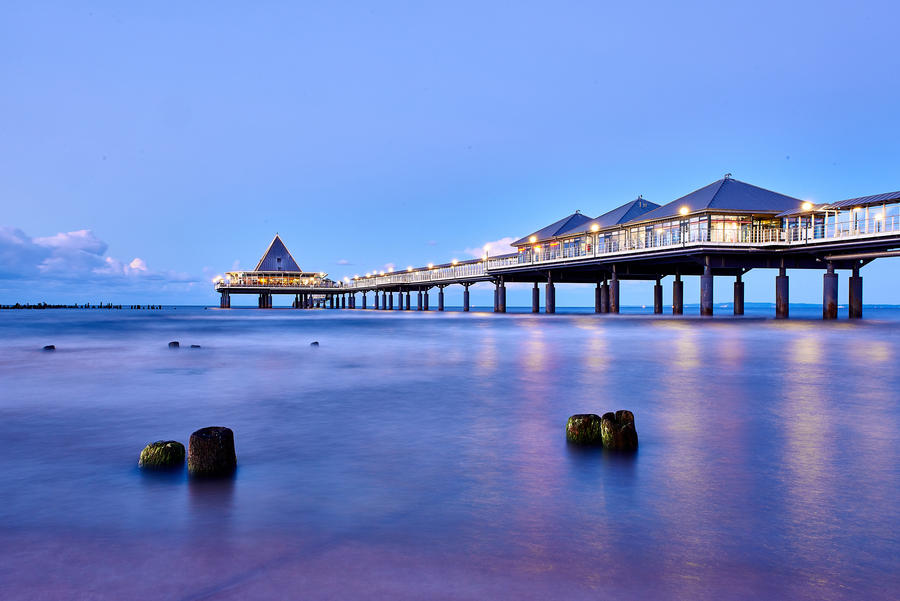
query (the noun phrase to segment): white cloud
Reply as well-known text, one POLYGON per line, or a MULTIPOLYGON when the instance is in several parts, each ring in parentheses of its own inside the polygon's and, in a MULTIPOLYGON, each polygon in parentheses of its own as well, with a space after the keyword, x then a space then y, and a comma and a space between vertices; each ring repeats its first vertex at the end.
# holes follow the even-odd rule
POLYGON ((512 253, 516 252, 516 248, 510 245, 517 239, 510 237, 504 237, 500 239, 484 243, 481 247, 475 248, 467 248, 463 251, 475 258, 479 258, 483 256, 487 247, 488 253, 492 256, 512 253))
POLYGON ((338 265, 351 265, 351 263, 346 259, 340 259, 335 263, 338 265))
POLYGON ((11 279, 22 281, 40 279, 44 282, 49 275, 53 281, 74 281, 88 285, 92 284, 117 285, 142 280, 184 283, 196 280, 185 273, 151 271, 143 259, 136 257, 127 263, 105 254, 109 246, 88 229, 62 233, 46 237, 30 237, 18 228, 2 226, 0 230, 0 279, 11 279))

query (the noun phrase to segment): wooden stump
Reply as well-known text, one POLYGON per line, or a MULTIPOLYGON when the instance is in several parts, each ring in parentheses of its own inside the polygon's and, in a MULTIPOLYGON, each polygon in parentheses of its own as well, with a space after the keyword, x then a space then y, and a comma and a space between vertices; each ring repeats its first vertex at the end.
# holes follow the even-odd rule
POLYGON ((232 430, 226 427, 207 427, 196 431, 190 436, 188 459, 188 471, 191 476, 207 477, 226 476, 232 474, 236 468, 236 458, 234 446, 234 439, 232 430))
POLYGON ((147 445, 141 452, 139 460, 139 467, 144 469, 159 470, 175 469, 183 466, 185 457, 185 451, 184 447, 180 442, 174 441, 157 441, 147 445))
POLYGON ((601 420, 600 429, 602 441, 604 447, 611 450, 632 451, 636 450, 638 446, 638 438, 636 432, 633 413, 627 410, 620 410, 613 413, 611 412, 604 414, 601 420))
POLYGON ((595 414, 578 414, 570 417, 567 422, 566 429, 566 437, 568 442, 578 444, 598 444, 601 440, 601 420, 599 416, 595 414))

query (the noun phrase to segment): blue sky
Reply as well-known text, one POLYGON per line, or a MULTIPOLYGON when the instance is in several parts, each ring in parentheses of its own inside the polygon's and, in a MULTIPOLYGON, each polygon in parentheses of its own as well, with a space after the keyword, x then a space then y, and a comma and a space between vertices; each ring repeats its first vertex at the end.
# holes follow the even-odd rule
MULTIPOLYGON (((899 5, 889 2, 803 3, 411 3, 157 3, 147 4, 10 2, 0 12, 0 301, 216 303, 210 278, 235 266, 252 267, 277 230, 302 266, 340 277, 379 268, 451 260, 489 241, 524 235, 577 209, 594 216, 639 195, 662 204, 730 173, 742 180, 794 196, 826 201, 900 189, 900 54, 895 47, 899 5)), ((867 302, 900 302, 895 282, 900 260, 879 260, 865 269, 867 302)), ((791 272, 793 301, 821 302, 821 273, 791 272)), ((773 301, 773 272, 759 271, 747 275, 747 301, 773 301)), ((560 286, 558 304, 591 304, 591 290, 560 286)), ((650 303, 649 283, 623 286, 625 304, 650 303)), ((717 302, 730 300, 730 281, 717 282, 717 302)), ((511 290, 509 304, 528 304, 528 290, 511 290)), ((696 300, 698 286, 689 278, 685 301, 696 300)), ((489 287, 474 298, 488 303, 489 287)))

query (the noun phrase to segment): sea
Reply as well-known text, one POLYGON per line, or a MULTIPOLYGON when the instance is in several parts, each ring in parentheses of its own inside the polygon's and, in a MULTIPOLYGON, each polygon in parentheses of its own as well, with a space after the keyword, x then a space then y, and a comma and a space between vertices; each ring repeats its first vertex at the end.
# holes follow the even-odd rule
POLYGON ((791 306, 792 319, 775 321, 772 305, 750 305, 741 319, 718 305, 716 318, 700 318, 690 305, 683 316, 653 316, 646 307, 625 308, 621 315, 596 315, 586 309, 562 309, 556 314, 415 311, 169 308, 158 310, 3 310, 0 322, 0 600, 250 599, 417 600, 667 600, 883 600, 900 596, 900 307, 865 307, 863 320, 821 321, 821 306, 791 306), (174 439, 187 445, 191 432, 206 426, 227 426, 234 431, 238 468, 232 479, 197 481, 183 471, 145 474, 137 466, 140 451, 149 441, 174 439), (640 444, 636 454, 567 445, 564 428, 569 415, 619 410, 633 411, 640 444))

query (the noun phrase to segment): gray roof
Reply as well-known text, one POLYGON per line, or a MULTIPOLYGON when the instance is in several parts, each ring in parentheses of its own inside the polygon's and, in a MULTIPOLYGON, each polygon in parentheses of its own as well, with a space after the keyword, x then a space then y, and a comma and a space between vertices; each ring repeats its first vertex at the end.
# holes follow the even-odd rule
POLYGON ((646 213, 660 207, 660 205, 646 200, 639 196, 638 198, 609 211, 596 218, 565 230, 559 234, 564 235, 582 233, 589 231, 593 225, 603 228, 621 224, 636 219, 646 213))
POLYGON ((562 219, 512 243, 512 246, 520 246, 530 243, 530 237, 535 236, 536 242, 540 242, 554 238, 560 235, 561 232, 576 228, 580 225, 591 220, 591 218, 576 211, 576 212, 562 219))
POLYGON ((727 211, 766 212, 778 213, 801 206, 804 201, 799 199, 761 188, 732 178, 726 177, 651 211, 639 216, 640 221, 666 218, 679 215, 681 207, 687 207, 690 213, 704 210, 715 209, 727 211))
POLYGON ((900 200, 900 191, 895 192, 891 192, 839 201, 827 204, 827 208, 843 208, 878 204, 900 200))
POLYGON ((278 271, 301 272, 301 270, 284 244, 279 235, 276 235, 253 271, 278 271))

